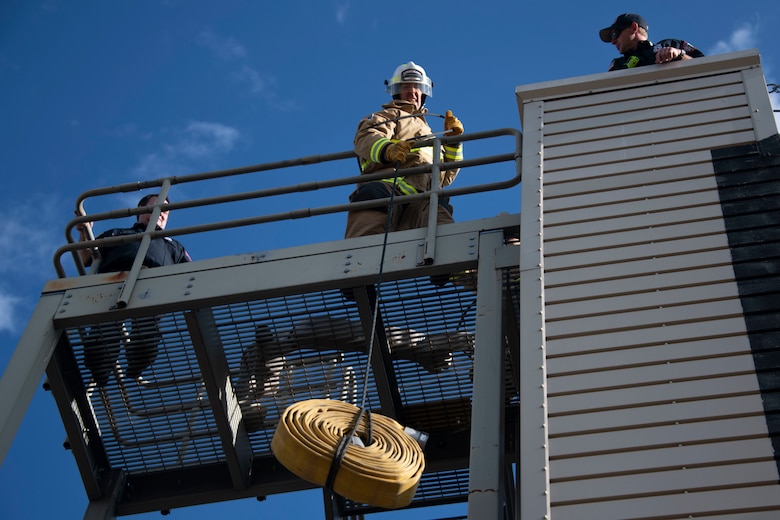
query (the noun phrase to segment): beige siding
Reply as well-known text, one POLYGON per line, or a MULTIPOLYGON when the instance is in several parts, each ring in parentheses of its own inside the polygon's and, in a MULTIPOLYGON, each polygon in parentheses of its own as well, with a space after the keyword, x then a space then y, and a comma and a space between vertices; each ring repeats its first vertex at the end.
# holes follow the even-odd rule
MULTIPOLYGON (((646 71, 635 71, 618 84, 615 74, 595 75, 577 88, 551 88, 561 94, 546 96, 544 85, 517 90, 521 101, 542 103, 540 150, 543 160, 544 289, 547 360, 547 399, 552 519, 664 518, 722 514, 719 518, 774 518, 780 510, 780 487, 735 279, 710 154, 712 148, 754 142, 756 137, 741 70, 711 75, 704 64, 701 73, 680 66, 680 76, 650 83, 646 71)), ((758 57, 744 60, 744 68, 754 67, 758 57)))

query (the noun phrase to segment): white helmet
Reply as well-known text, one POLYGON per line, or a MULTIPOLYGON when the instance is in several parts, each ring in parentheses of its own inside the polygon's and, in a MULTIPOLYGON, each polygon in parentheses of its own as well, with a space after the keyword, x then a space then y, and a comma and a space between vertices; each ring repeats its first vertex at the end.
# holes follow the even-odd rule
POLYGON ((424 102, 426 96, 432 96, 432 89, 433 83, 423 68, 411 61, 397 67, 391 79, 385 81, 386 91, 394 97, 394 98, 400 94, 400 87, 402 83, 414 83, 419 84, 422 93, 424 102))

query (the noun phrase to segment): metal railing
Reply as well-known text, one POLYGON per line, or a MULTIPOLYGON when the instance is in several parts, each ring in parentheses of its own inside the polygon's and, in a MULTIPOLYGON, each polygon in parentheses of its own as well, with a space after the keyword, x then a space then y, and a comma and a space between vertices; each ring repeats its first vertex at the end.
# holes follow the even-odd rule
MULTIPOLYGON (((391 198, 296 209, 288 211, 163 230, 155 230, 155 223, 160 212, 251 200, 287 194, 307 192, 388 178, 388 171, 301 183, 285 186, 168 203, 163 203, 171 186, 285 169, 302 166, 357 158, 353 150, 331 154, 307 156, 300 158, 181 176, 174 176, 89 190, 80 195, 76 204, 76 217, 66 224, 65 233, 68 244, 58 248, 52 260, 59 279, 67 277, 61 261, 64 254, 71 253, 79 274, 87 274, 79 253, 80 249, 95 251, 99 248, 116 246, 135 241, 142 242, 126 286, 133 286, 132 280, 137 276, 150 241, 155 238, 180 236, 280 221, 313 217, 355 210, 387 206, 391 198), (145 232, 96 240, 90 233, 90 240, 78 241, 72 237, 73 229, 80 224, 140 215, 151 212, 150 223, 145 232), (130 208, 87 214, 84 204, 88 199, 111 194, 135 192, 149 188, 159 188, 158 203, 152 206, 130 208)), ((438 151, 442 145, 507 136, 514 137, 514 148, 511 152, 453 162, 442 162, 436 153, 433 164, 398 170, 398 177, 461 168, 461 176, 470 167, 515 161, 515 175, 508 179, 469 186, 441 189, 437 175, 432 175, 433 185, 429 191, 402 197, 407 202, 429 199, 434 208, 439 196, 456 196, 505 189, 518 185, 521 181, 521 164, 522 134, 518 129, 505 128, 450 137, 434 137, 416 142, 416 146, 431 146, 438 151)))

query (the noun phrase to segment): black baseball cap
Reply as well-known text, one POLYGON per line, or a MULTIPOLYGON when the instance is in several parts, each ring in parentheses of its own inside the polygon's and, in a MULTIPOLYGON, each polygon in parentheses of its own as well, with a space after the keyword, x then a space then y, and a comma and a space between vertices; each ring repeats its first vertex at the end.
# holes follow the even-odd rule
POLYGON ((611 34, 613 30, 624 28, 635 22, 646 31, 649 29, 646 21, 641 15, 633 13, 625 13, 618 16, 614 23, 610 26, 600 30, 599 33, 600 39, 604 42, 611 43, 612 39, 611 34))

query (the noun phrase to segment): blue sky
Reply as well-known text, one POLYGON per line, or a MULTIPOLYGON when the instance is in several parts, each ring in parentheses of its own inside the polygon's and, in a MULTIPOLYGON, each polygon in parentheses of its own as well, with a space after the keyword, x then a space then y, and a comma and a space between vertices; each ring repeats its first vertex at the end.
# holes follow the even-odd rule
MULTIPOLYGON (((147 0, 124 1, 4 0, 0 3, 0 164, 5 186, 0 197, 0 244, 6 253, 0 261, 0 371, 4 371, 46 281, 55 277, 51 255, 64 241, 64 226, 72 215, 77 195, 91 188, 350 150, 357 121, 387 100, 383 83, 397 65, 410 59, 425 67, 435 86, 427 107, 437 114, 451 108, 469 132, 520 126, 514 91, 516 86, 605 71, 616 52, 596 35, 621 12, 639 10, 650 24, 650 39, 675 38, 688 40, 708 55, 757 47, 768 83, 780 83, 780 51, 776 38, 780 9, 776 2, 758 1, 693 0, 674 4, 603 1, 598 3, 555 1, 533 3, 497 0, 400 3, 336 0, 268 2, 255 1, 147 0)), ((88 503, 73 458, 62 446, 65 434, 51 396, 39 389, 0 472, 0 519, 81 518, 88 503)), ((194 259, 338 239, 343 235, 343 216, 254 228, 186 241, 194 259)), ((175 510, 172 519, 197 519, 236 515, 270 518, 323 518, 320 491, 271 497, 264 503, 248 500, 175 510)), ((503 193, 456 207, 456 221, 519 210, 518 193, 503 193)), ((226 180, 210 187, 173 187, 172 199, 256 189, 273 181, 251 177, 226 180)), ((245 209, 251 214, 278 212, 319 203, 302 196, 245 209)), ((421 511, 382 515, 378 518, 423 518, 451 516, 466 509, 461 506, 434 513, 421 511)), ((302 173, 306 179, 355 175, 354 163, 347 172, 331 165, 302 173)), ((171 226, 196 223, 201 216, 172 214, 171 226)), ((110 206, 134 205, 139 193, 105 202, 110 206)), ((232 218, 230 208, 213 217, 232 218)), ((344 202, 347 191, 327 203, 344 202)), ((780 96, 773 95, 773 105, 780 109, 780 96)), ((136 518, 158 518, 158 512, 136 518)), ((100 202, 87 210, 101 211, 100 202)), ((440 131, 440 119, 430 125, 440 131)))

